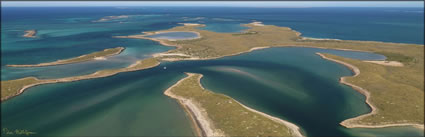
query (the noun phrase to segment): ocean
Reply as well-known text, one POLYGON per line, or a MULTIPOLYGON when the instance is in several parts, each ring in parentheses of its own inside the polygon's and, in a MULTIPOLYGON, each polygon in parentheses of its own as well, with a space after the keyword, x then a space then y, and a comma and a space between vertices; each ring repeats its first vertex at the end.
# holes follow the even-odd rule
MULTIPOLYGON (((186 115, 176 102, 162 94, 167 88, 185 76, 183 72, 201 73, 205 76, 201 81, 204 87, 212 91, 225 94, 252 108, 289 121, 299 126, 307 136, 351 136, 374 135, 378 136, 399 135, 423 136, 423 132, 409 127, 373 129, 345 129, 337 123, 349 118, 367 113, 371 110, 365 103, 365 97, 351 88, 338 82, 339 77, 353 75, 349 69, 339 64, 322 59, 313 53, 320 51, 352 58, 368 60, 372 59, 381 60, 386 58, 376 54, 309 48, 282 48, 263 49, 240 55, 211 60, 199 61, 164 62, 155 68, 133 72, 122 73, 109 77, 73 82, 41 85, 28 89, 24 93, 1 104, 2 128, 21 129, 36 132, 38 136, 192 136, 193 134, 189 121, 186 115)), ((268 25, 274 25, 291 28, 302 33, 304 37, 352 40, 363 40, 405 43, 423 44, 424 15, 423 8, 261 8, 179 7, 76 7, 22 8, 2 7, 1 28, 1 80, 9 80, 31 76, 43 79, 73 76, 93 73, 98 70, 125 67, 140 59, 149 58, 152 54, 174 49, 153 41, 142 39, 121 39, 112 37, 117 36, 140 34, 144 31, 155 31, 168 29, 184 23, 199 23, 208 25, 200 29, 225 33, 240 32, 247 28, 239 25, 256 21, 260 21, 268 25), (6 64, 35 64, 73 57, 119 46, 125 47, 124 52, 105 61, 93 61, 66 65, 32 68, 8 68, 6 64), (23 38, 24 30, 37 29, 37 38, 23 38), (128 18, 100 21, 103 17, 128 15, 128 18)))

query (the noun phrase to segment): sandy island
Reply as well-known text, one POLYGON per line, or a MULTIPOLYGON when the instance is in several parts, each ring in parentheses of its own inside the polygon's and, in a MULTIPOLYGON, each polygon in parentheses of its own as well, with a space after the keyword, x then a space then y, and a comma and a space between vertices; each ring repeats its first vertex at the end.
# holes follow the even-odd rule
MULTIPOLYGON (((188 76, 180 80, 175 84, 168 88, 164 93, 166 95, 177 100, 182 107, 189 116, 191 120, 194 125, 198 135, 207 136, 227 136, 222 130, 214 128, 214 122, 209 117, 204 108, 201 107, 199 103, 192 99, 176 95, 171 90, 176 87, 181 85, 182 82, 192 77, 198 77, 198 85, 205 91, 200 82, 201 77, 202 79, 202 74, 186 73, 188 76)), ((247 110, 261 115, 273 121, 281 124, 285 126, 290 129, 291 136, 303 137, 300 131, 299 127, 291 123, 275 117, 266 114, 255 110, 246 106, 235 100, 232 100, 237 103, 247 110)))
POLYGON ((32 65, 26 65, 28 64, 22 65, 7 65, 5 66, 12 67, 38 67, 51 66, 69 64, 76 63, 94 60, 106 60, 106 57, 108 57, 120 54, 125 48, 123 47, 116 47, 118 48, 113 48, 102 50, 104 51, 95 52, 88 54, 69 59, 59 60, 53 62, 43 63, 32 65))
MULTIPOLYGON (((341 41, 340 39, 336 39, 322 38, 316 38, 306 37, 302 37, 301 40, 328 40, 341 41)), ((301 36, 301 33, 300 34, 301 36)))
POLYGON ((26 33, 22 36, 24 37, 33 38, 35 38, 36 32, 38 31, 34 30, 28 30, 24 31, 26 33))
POLYGON ((370 93, 366 90, 360 87, 350 83, 345 80, 346 77, 356 77, 360 74, 360 70, 356 67, 355 66, 342 61, 329 58, 324 55, 320 53, 315 53, 318 55, 322 58, 328 60, 341 64, 347 67, 354 72, 354 76, 350 76, 341 77, 339 82, 343 84, 347 85, 351 87, 362 94, 366 97, 366 102, 371 109, 372 109, 370 113, 364 114, 353 118, 347 119, 341 122, 340 124, 345 127, 350 128, 380 128, 396 126, 411 126, 416 127, 414 128, 424 129, 424 125, 414 123, 394 124, 373 125, 354 124, 353 121, 356 121, 360 120, 365 117, 370 116, 377 113, 378 111, 374 105, 370 102, 370 93))

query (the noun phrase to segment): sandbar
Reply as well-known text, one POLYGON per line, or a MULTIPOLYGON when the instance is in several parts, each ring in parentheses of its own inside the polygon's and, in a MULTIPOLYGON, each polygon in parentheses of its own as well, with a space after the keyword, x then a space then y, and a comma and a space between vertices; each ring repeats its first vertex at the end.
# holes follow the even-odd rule
POLYGON ((400 67, 404 66, 403 63, 396 61, 363 61, 366 62, 373 63, 382 65, 391 66, 400 67))
POLYGON ((38 67, 51 66, 69 64, 76 63, 94 60, 106 60, 106 57, 110 57, 111 56, 120 54, 125 48, 123 47, 118 47, 116 48, 104 49, 103 51, 95 52, 89 54, 83 55, 73 58, 61 60, 58 60, 53 62, 43 63, 31 65, 26 64, 18 65, 7 65, 5 66, 12 67, 38 67))
POLYGON ((35 30, 26 30, 24 35, 23 36, 23 37, 34 38, 36 34, 37 31, 35 30))

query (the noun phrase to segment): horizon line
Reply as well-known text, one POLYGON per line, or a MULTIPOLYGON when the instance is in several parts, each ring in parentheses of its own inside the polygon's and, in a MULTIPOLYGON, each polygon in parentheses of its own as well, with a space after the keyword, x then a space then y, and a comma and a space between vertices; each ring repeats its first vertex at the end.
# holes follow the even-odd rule
POLYGON ((287 8, 294 7, 296 8, 301 7, 407 7, 411 7, 424 8, 424 1, 358 1, 246 1, 244 2, 238 1, 179 1, 181 2, 175 1, 119 1, 121 2, 113 1, 1 1, 1 7, 119 7, 137 7, 141 6, 148 7, 252 7, 271 8, 275 7, 279 8, 283 7, 287 8))
POLYGON ((199 6, 201 5, 193 6, 151 6, 153 5, 139 6, 140 5, 135 6, 131 5, 127 6, 95 6, 91 5, 89 6, 1 6, 1 8, 13 7, 16 8, 23 8, 38 7, 42 8, 55 7, 113 7, 117 8, 134 7, 223 7, 242 8, 425 8, 423 7, 415 7, 391 6, 384 7, 384 6, 371 7, 355 6, 327 6, 319 7, 309 6, 301 7, 303 6, 298 7, 294 6, 277 6, 273 7, 269 6, 211 6, 205 5, 199 6))

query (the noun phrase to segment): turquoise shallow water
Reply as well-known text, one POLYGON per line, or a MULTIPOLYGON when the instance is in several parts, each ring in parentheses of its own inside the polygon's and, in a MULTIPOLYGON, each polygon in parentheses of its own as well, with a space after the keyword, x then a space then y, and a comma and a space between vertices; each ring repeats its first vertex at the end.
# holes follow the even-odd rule
MULTIPOLYGON (((384 60, 384 56, 368 53, 308 48, 272 48, 215 60, 199 61, 163 62, 160 66, 147 70, 123 73, 109 77, 75 82, 41 85, 29 89, 21 95, 1 104, 1 126, 10 129, 24 129, 37 132, 37 136, 49 135, 54 136, 135 136, 189 136, 194 135, 185 114, 175 101, 163 95, 164 90, 185 76, 183 72, 201 73, 205 76, 201 81, 204 87, 213 91, 226 94, 248 106, 299 125, 307 136, 377 136, 400 135, 423 136, 423 132, 410 127, 400 127, 376 129, 347 129, 337 125, 341 121, 370 111, 364 100, 363 96, 349 87, 338 83, 338 77, 352 75, 351 71, 342 65, 322 59, 314 53, 324 52, 346 57, 364 60, 384 60)), ((291 27, 309 37, 368 40, 414 43, 423 44, 423 33, 416 30, 423 30, 423 13, 401 11, 423 11, 423 9, 340 9, 261 9, 243 8, 204 8, 134 7, 125 9, 109 8, 2 8, 1 65, 2 80, 7 80, 30 76, 41 78, 55 78, 87 74, 102 69, 124 67, 139 59, 147 58, 152 54, 166 51, 173 48, 162 46, 153 41, 137 39, 116 39, 111 36, 117 36, 139 34, 143 31, 155 31, 168 29, 183 23, 198 23, 207 24, 202 29, 219 32, 240 32, 247 28, 239 25, 255 20, 274 25, 291 27), (118 46, 127 47, 124 52, 105 61, 95 61, 66 65, 37 68, 6 68, 5 64, 34 64, 72 57, 118 46), (38 37, 34 39, 22 38, 23 31, 28 29, 38 29, 38 37), (104 16, 131 15, 127 18, 102 22, 94 22, 104 16), (347 21, 339 20, 340 16, 354 18, 347 21)))

